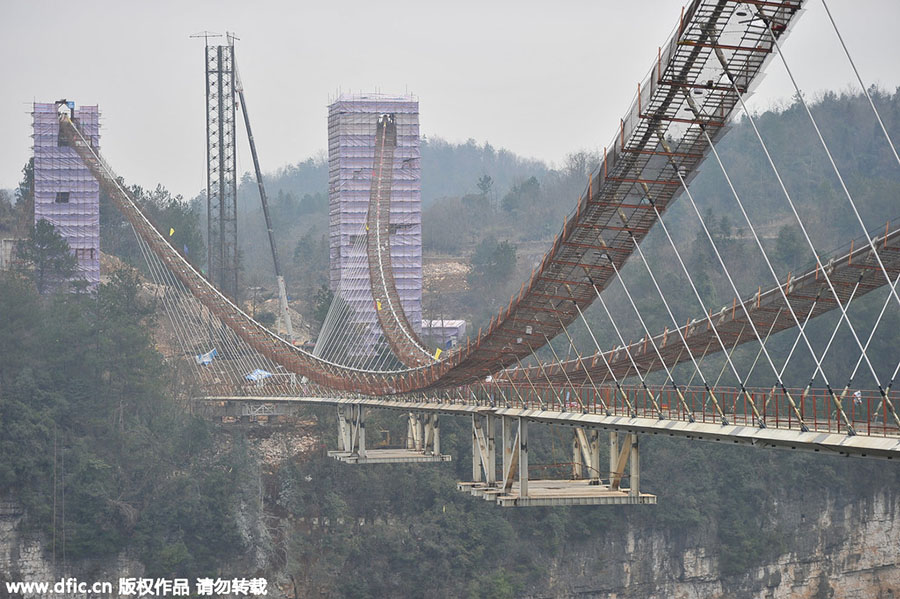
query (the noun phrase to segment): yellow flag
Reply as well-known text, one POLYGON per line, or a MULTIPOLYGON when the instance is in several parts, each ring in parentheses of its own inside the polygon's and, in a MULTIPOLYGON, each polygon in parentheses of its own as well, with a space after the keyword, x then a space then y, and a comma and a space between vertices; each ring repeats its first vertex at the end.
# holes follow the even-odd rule
POLYGON ((169 235, 170 236, 172 236, 174 233, 174 228, 170 228, 169 235))
POLYGON ((435 360, 439 359, 440 356, 442 352, 443 351, 439 348, 437 348, 435 354, 434 353, 434 358, 435 360))
POLYGON ((382 308, 382 306, 380 300, 376 300, 376 307, 379 312, 382 308))

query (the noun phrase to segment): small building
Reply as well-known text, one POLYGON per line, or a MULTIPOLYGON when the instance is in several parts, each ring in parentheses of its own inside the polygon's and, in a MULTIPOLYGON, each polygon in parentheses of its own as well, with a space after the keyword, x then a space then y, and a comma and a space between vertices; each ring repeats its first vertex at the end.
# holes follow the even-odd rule
POLYGON ((7 270, 11 268, 14 257, 16 246, 20 240, 15 238, 0 238, 0 270, 7 270))
POLYGON ((422 331, 424 339, 433 345, 446 350, 456 346, 466 335, 466 320, 461 320, 438 319, 434 320, 422 320, 422 331))

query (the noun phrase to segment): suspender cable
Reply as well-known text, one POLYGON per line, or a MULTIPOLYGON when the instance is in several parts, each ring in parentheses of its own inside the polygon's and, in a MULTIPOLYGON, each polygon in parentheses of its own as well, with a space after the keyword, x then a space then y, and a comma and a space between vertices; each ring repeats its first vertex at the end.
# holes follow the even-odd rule
MULTIPOLYGON (((842 314, 842 319, 846 320, 854 338, 861 351, 864 347, 859 340, 854 327, 847 316, 846 311, 816 250, 809 236, 805 226, 787 189, 781 176, 755 123, 755 119, 745 104, 743 96, 736 84, 736 79, 731 73, 721 49, 717 48, 716 55, 761 145, 769 163, 796 218, 805 239, 811 249, 829 287, 842 314)), ((852 207, 865 231, 865 227, 845 186, 838 170, 811 113, 797 86, 782 54, 771 26, 766 16, 757 11, 766 24, 775 45, 793 83, 798 96, 813 123, 819 137, 849 199, 852 207)), ((765 263, 774 277, 774 271, 762 246, 727 172, 715 147, 710 144, 712 152, 720 166, 756 241, 762 253, 765 263)), ((823 379, 838 412, 844 420, 850 434, 854 436, 855 432, 837 396, 831 386, 823 370, 822 372, 823 379)), ((891 280, 887 275, 876 249, 867 232, 866 237, 881 268, 890 284, 891 280)), ((821 365, 805 333, 801 330, 802 336, 821 372, 821 365)), ((787 298, 783 288, 779 284, 778 288, 790 310, 791 315, 799 327, 799 322, 787 298)), ((867 362, 883 396, 884 391, 872 366, 864 352, 864 358, 867 362)), ((694 112, 700 114, 688 93, 686 97, 694 112)), ((709 142, 709 136, 705 128, 700 127, 704 134, 709 142)), ((804 397, 811 387, 811 380, 804 392, 804 397)), ((712 39, 717 40, 716 36, 711 33, 712 39)), ((789 401, 793 404, 793 399, 789 397, 789 401)), ((895 296, 896 292, 891 289, 895 296)))
POLYGON ((508 370, 500 370, 506 373, 506 379, 509 384, 509 386, 518 398, 523 408, 527 408, 527 402, 521 394, 512 380, 510 379, 508 370))
MULTIPOLYGON (((736 368, 730 356, 707 307, 702 299, 686 265, 665 223, 647 184, 643 182, 642 186, 646 197, 670 245, 673 249, 678 262, 685 274, 694 295, 697 300, 714 335, 721 349, 725 353, 726 359, 726 365, 731 367, 733 373, 740 384, 742 378, 738 373, 736 368)), ((670 161, 680 176, 680 172, 671 157, 670 161)), ((723 424, 727 424, 721 409, 719 409, 723 419, 723 424)), ((745 394, 747 393, 742 382, 741 386, 745 394)), ((680 330, 676 322, 676 328, 681 336, 680 330)), ((657 134, 662 137, 661 133, 657 130, 657 134)), ((684 339, 682 335, 683 344, 684 339)))
MULTIPOLYGON (((712 344, 712 340, 710 340, 705 347, 703 352, 700 357, 699 364, 702 368, 702 365, 708 352, 709 348, 712 344)), ((686 387, 690 388, 692 384, 693 380, 697 373, 697 370, 694 371, 686 384, 686 387)), ((723 363, 723 367, 720 373, 719 378, 727 366, 727 362, 723 363)), ((680 360, 681 351, 678 357, 674 363, 678 363, 680 360)))
POLYGON ((757 8, 757 12, 765 23, 774 45, 790 79, 799 99, 811 121, 815 131, 846 196, 854 214, 863 230, 864 235, 883 274, 892 294, 900 306, 900 297, 891 285, 891 279, 883 263, 860 215, 856 205, 837 166, 832 154, 805 100, 787 63, 770 23, 769 19, 757 8))
MULTIPOLYGON (((575 396, 575 397, 583 411, 584 411, 584 405, 579 396, 578 391, 573 384, 560 359, 546 334, 543 334, 544 338, 548 347, 553 355, 557 365, 559 366, 568 384, 575 396)), ((563 405, 564 412, 568 406, 566 401, 563 405)))
MULTIPOLYGON (((896 161, 900 164, 900 156, 886 128, 879 112, 866 86, 861 77, 854 61, 839 30, 828 6, 825 0, 821 0, 836 34, 875 116, 894 156, 896 161)), ((877 321, 875 327, 865 345, 867 348, 870 342, 889 302, 891 295, 897 296, 896 289, 897 281, 891 286, 895 289, 889 292, 888 296, 877 321)), ((890 380, 886 386, 884 391, 889 392, 900 368, 899 362, 892 375, 890 380)), ((850 378, 852 379, 862 360, 861 355, 850 378)), ((897 419, 897 414, 892 411, 895 419, 897 419)))
MULTIPOLYGON (((779 371, 779 376, 783 376, 796 348, 798 345, 802 335, 798 333, 794 340, 792 346, 784 363, 779 371)), ((808 312, 800 329, 804 330, 812 315, 820 299, 821 290, 820 288, 808 312)))
POLYGON ((535 386, 530 377, 527 370, 522 364, 517 354, 516 357, 515 355, 518 365, 518 366, 535 395, 542 409, 544 409, 544 402, 540 393, 535 386))
POLYGON ((844 41, 828 6, 825 0, 821 0, 823 5, 836 34, 866 97, 875 115, 881 129, 884 134, 894 156, 896 161, 900 164, 900 157, 879 113, 867 88, 863 81, 844 41))
MULTIPOLYGON (((875 333, 883 317, 887 307, 890 302, 890 293, 886 298, 873 328, 865 344, 865 348, 867 349, 874 336, 875 333)), ((853 379, 862 361, 862 356, 861 354, 850 376, 851 380, 853 379)), ((896 287, 899 282, 900 284, 900 272, 897 277, 893 282, 892 286, 896 287)), ((888 390, 890 387, 890 382, 887 388, 888 390)), ((893 375, 896 376, 896 370, 893 375)))
MULTIPOLYGON (((750 314, 726 265, 710 232, 684 179, 680 168, 671 155, 669 161, 685 192, 691 206, 699 222, 730 285, 737 301, 746 317, 754 333, 773 372, 777 375, 777 369, 750 314)), ((778 384, 789 399, 795 412, 799 419, 799 413, 782 380, 778 376, 778 384)), ((664 149, 671 154, 671 148, 662 132, 656 129, 660 142, 664 149)), ((750 405, 761 426, 765 426, 760 416, 754 401, 750 399, 750 405)), ((710 143, 711 149, 715 150, 714 146, 710 143)))
POLYGON ((548 387, 553 393, 556 398, 557 403, 561 406, 565 405, 559 394, 556 390, 547 374, 542 361, 538 359, 534 352, 534 348, 529 344, 528 346, 532 356, 536 361, 541 372, 548 384, 548 387))
POLYGON ((603 309, 611 323, 620 342, 625 351, 628 358, 636 373, 640 380, 642 387, 648 394, 660 420, 664 418, 658 402, 658 395, 653 393, 647 385, 645 378, 633 357, 628 346, 625 342, 617 325, 606 305, 596 285, 591 280, 591 284, 600 303, 603 309))
MULTIPOLYGON (((684 347, 687 351, 693 365, 713 403, 715 408, 719 413, 724 424, 728 424, 715 393, 708 383, 688 344, 668 303, 663 294, 644 254, 633 234, 629 233, 633 243, 668 314, 675 328, 676 332, 684 347)), ((748 395, 744 386, 738 376, 738 381, 740 384, 743 392, 748 395)), ((678 386, 674 386, 683 403, 685 402, 683 397, 677 387, 678 386)), ((730 359, 726 352, 727 363, 731 363, 730 359)), ((658 355, 661 353, 657 350, 658 355)), ((662 360, 661 354, 659 359, 662 360)))
MULTIPOLYGON (((579 364, 580 364, 595 395, 600 401, 605 412, 608 414, 609 412, 608 408, 592 378, 589 371, 583 362, 582 355, 578 350, 571 336, 568 332, 567 327, 563 325, 562 320, 557 313, 557 319, 561 327, 567 338, 571 348, 575 353, 579 364)), ((573 300, 572 300, 574 305, 578 304, 573 300)))
MULTIPOLYGON (((576 308, 582 321, 585 325, 594 344, 597 349, 597 354, 600 356, 606 367, 608 372, 612 377, 616 388, 628 408, 629 413, 633 418, 636 414, 634 408, 628 397, 627 393, 623 389, 619 380, 616 376, 607 359, 604 352, 600 347, 592 330, 579 306, 575 303, 576 308)), ((570 295, 572 295, 571 289, 566 283, 566 287, 570 295)))
MULTIPOLYGON (((689 422, 694 422, 693 412, 688 406, 685 399, 648 328, 633 298, 626 285, 622 276, 611 255, 607 251, 606 256, 616 275, 644 331, 646 337, 649 341, 656 355, 665 371, 675 393, 689 417, 689 422)), ((681 336, 696 369, 698 367, 689 347, 681 336)), ((632 242, 643 259, 642 251, 632 235, 632 242)), ((655 285, 655 279, 645 260, 643 261, 655 285)), ((602 237, 597 236, 604 249, 609 249, 602 237)), ((668 304, 657 286, 658 291, 668 311, 668 304)), ((718 409, 718 403, 707 384, 706 389, 713 397, 718 409)), ((701 371, 700 375, 705 385, 705 379, 701 371)), ((669 309, 670 316, 675 323, 674 317, 669 309)), ((720 415, 724 419, 724 415, 719 409, 720 415)))

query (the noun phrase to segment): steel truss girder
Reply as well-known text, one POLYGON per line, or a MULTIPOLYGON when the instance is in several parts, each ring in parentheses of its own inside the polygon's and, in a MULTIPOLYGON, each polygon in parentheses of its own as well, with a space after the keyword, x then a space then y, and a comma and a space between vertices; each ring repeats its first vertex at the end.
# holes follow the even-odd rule
MULTIPOLYGON (((843 304, 853 295, 854 301, 887 283, 868 245, 856 244, 857 248, 839 257, 823 262, 843 304)), ((837 305, 817 264, 801 275, 791 275, 781 286, 796 314, 810 314, 810 320, 835 309, 837 305)), ((758 330, 775 333, 795 327, 777 286, 742 298, 758 330)), ((646 337, 637 342, 629 344, 627 350, 620 348, 603 352, 607 362, 617 377, 624 378, 631 368, 629 352, 644 374, 664 368, 646 337)), ((732 302, 709 314, 722 339, 729 339, 728 348, 757 340, 751 328, 746 325, 746 318, 736 298, 732 302)), ((679 328, 695 358, 720 352, 721 348, 715 342, 715 334, 705 315, 698 316, 679 328)), ((666 330, 652 337, 669 368, 690 359, 675 330, 666 330)), ((900 227, 872 240, 882 261, 889 273, 896 273, 900 267, 900 252, 890 251, 900 246, 900 227)), ((562 361, 550 375, 551 382, 562 384, 568 381, 585 384, 587 377, 577 359, 562 361)), ((610 373, 606 365, 595 353, 589 372, 592 377, 602 378, 610 373)), ((524 382, 526 373, 517 368, 506 371, 505 376, 511 380, 524 382)), ((541 376, 540 366, 529 366, 527 375, 533 378, 541 376)))
POLYGON ((390 238, 391 234, 391 197, 394 153, 397 143, 397 128, 393 115, 383 115, 376 128, 375 151, 366 226, 366 248, 370 288, 374 300, 377 320, 391 351, 403 365, 413 368, 429 365, 434 362, 425 345, 416 334, 403 309, 393 273, 390 238))

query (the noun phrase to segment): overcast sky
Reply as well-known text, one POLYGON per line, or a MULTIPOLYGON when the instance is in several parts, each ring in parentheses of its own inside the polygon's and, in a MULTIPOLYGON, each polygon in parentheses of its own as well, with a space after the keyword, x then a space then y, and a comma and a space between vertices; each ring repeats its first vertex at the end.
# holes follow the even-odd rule
MULTIPOLYGON (((30 102, 67 98, 82 104, 99 104, 103 117, 101 150, 114 169, 129 182, 153 187, 157 182, 189 198, 205 187, 205 131, 203 41, 188 36, 204 30, 238 33, 237 55, 264 172, 323 153, 327 147, 326 106, 341 91, 411 92, 419 97, 422 134, 457 141, 473 139, 558 164, 569 151, 599 148, 611 138, 636 88, 678 20, 682 3, 676 0, 472 2, 379 1, 306 2, 294 0, 263 2, 108 1, 42 2, 1 0, 0 11, 0 188, 14 187, 31 152, 30 102)), ((895 0, 828 0, 865 81, 893 89, 900 84, 899 2, 895 0)), ((827 89, 846 89, 855 82, 819 0, 807 0, 804 12, 783 49, 803 89, 811 93, 827 89)), ((779 61, 772 61, 752 103, 760 109, 793 94, 779 61)), ((239 130, 239 171, 252 170, 242 126, 239 130)))

